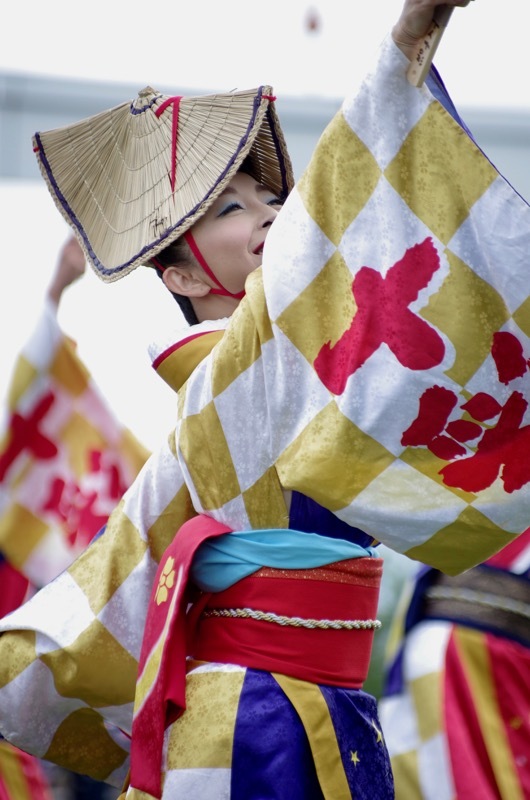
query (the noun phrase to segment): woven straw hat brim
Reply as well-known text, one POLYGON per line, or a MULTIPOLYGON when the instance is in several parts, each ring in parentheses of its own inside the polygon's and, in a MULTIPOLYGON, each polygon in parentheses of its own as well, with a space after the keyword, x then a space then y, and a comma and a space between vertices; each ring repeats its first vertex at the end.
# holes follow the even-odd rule
POLYGON ((248 91, 174 99, 146 87, 133 103, 128 102, 69 126, 34 134, 34 147, 42 174, 60 211, 76 232, 89 262, 103 282, 112 282, 124 276, 157 254, 194 224, 222 191, 248 154, 253 177, 284 197, 293 186, 293 173, 284 138, 275 109, 270 85, 248 91))

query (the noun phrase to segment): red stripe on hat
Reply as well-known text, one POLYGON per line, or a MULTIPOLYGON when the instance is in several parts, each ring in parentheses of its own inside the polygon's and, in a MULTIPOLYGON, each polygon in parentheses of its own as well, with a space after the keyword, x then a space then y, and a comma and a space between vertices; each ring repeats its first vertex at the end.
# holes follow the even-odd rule
POLYGON ((171 187, 173 192, 175 191, 176 179, 177 149, 178 131, 179 111, 181 96, 173 96, 168 98, 156 109, 155 114, 159 118, 169 105, 172 105, 173 109, 172 124, 172 155, 171 178, 171 187))

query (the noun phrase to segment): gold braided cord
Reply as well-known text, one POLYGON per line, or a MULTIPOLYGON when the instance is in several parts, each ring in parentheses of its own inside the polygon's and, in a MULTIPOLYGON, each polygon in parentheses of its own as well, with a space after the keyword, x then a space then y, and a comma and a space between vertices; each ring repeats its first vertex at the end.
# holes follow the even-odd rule
POLYGON ((497 595, 493 593, 458 587, 433 586, 429 588, 426 594, 429 598, 437 600, 454 600, 468 602, 472 604, 483 606, 491 609, 509 612, 519 615, 530 620, 530 604, 526 603, 510 598, 497 595))
POLYGON ((203 612, 203 617, 213 617, 250 618, 256 620, 278 624, 283 626, 300 627, 312 629, 361 630, 379 629, 381 625, 380 620, 327 620, 305 619, 298 617, 285 616, 248 608, 219 608, 215 609, 209 609, 203 612))

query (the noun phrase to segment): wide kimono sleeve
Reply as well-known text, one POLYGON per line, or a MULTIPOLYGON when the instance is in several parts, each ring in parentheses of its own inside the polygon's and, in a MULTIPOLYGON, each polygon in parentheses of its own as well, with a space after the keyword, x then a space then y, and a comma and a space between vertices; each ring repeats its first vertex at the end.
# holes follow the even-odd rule
POLYGON ((120 787, 126 775, 138 663, 151 588, 160 558, 182 523, 194 514, 175 453, 173 435, 164 447, 147 461, 135 482, 110 517, 106 529, 71 566, 20 608, 0 621, 0 732, 12 743, 37 756, 120 787), (157 480, 159 475, 165 475, 165 482, 157 480))
POLYGON ((187 480, 197 508, 236 529, 285 525, 280 490, 295 490, 313 498, 340 517, 395 550, 451 574, 463 571, 500 549, 528 527, 530 510, 529 415, 530 302, 528 296, 528 254, 530 250, 530 210, 464 129, 426 87, 414 89, 405 78, 408 61, 388 37, 376 68, 328 125, 307 168, 272 227, 266 245, 262 269, 247 279, 247 293, 221 342, 189 380, 180 399, 178 442, 187 480))
POLYGON ((32 331, 16 359, 7 393, 5 421, 0 430, 0 555, 35 587, 42 587, 65 569, 82 551, 103 525, 149 455, 148 451, 115 416, 77 351, 76 345, 59 327, 55 305, 46 301, 32 331))

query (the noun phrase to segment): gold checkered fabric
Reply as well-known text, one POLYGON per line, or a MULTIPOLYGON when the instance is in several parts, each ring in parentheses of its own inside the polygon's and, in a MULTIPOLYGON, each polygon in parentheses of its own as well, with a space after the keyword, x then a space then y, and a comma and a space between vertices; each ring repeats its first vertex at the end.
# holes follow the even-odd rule
POLYGON ((152 578, 164 548, 194 510, 207 513, 235 529, 287 526, 283 489, 302 492, 393 549, 453 574, 462 571, 504 546, 528 526, 529 484, 512 459, 525 435, 525 411, 529 392, 527 367, 512 377, 499 373, 493 344, 522 349, 522 364, 530 356, 527 254, 530 250, 530 210, 426 87, 415 89, 406 82, 407 60, 388 38, 377 66, 353 99, 348 99, 326 130, 309 165, 269 232, 263 266, 247 281, 247 293, 223 337, 179 392, 177 428, 162 449, 151 458, 111 519, 107 532, 62 576, 6 622, 0 642, 0 730, 21 747, 117 783, 127 766, 127 753, 115 729, 130 731, 137 661, 152 578), (484 436, 499 448, 480 447, 484 436))
POLYGON ((65 335, 58 325, 55 307, 46 302, 32 332, 17 358, 8 392, 8 405, 4 429, 0 433, 0 554, 36 587, 46 584, 68 566, 101 528, 149 455, 148 451, 115 417, 82 361, 78 357, 75 343, 65 335))

